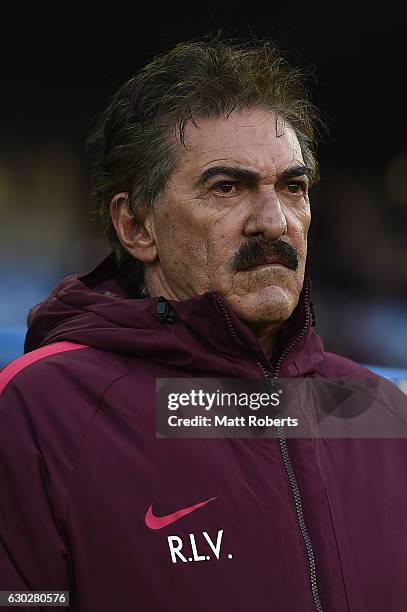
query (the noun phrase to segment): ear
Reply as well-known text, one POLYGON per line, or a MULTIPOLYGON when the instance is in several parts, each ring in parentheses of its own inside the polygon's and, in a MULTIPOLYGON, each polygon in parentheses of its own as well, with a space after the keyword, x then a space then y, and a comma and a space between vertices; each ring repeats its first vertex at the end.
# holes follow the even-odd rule
POLYGON ((115 195, 112 200, 110 206, 110 213, 113 224, 120 242, 130 255, 140 261, 147 262, 152 262, 156 259, 158 255, 153 234, 151 230, 151 215, 149 210, 145 207, 141 209, 136 218, 132 215, 129 203, 128 193, 122 192, 115 195))

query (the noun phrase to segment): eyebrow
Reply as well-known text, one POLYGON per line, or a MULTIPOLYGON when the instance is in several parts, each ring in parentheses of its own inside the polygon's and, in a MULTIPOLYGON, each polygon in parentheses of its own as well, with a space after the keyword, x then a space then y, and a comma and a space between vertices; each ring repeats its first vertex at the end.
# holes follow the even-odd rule
MULTIPOLYGON (((260 180, 261 176, 257 171, 237 166, 221 165, 208 167, 196 180, 194 186, 198 188, 204 186, 209 180, 217 177, 218 176, 226 176, 230 178, 236 178, 241 180, 252 181, 260 180)), ((312 177, 312 169, 304 165, 298 165, 286 169, 277 176, 279 181, 301 176, 307 176, 311 183, 312 177)))

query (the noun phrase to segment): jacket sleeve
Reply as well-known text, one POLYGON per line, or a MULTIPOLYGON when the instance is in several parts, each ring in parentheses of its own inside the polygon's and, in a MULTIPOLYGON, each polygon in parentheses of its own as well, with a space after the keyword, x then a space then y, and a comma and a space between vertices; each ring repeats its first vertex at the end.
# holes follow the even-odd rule
MULTIPOLYGON (((71 590, 72 586, 70 556, 63 532, 62 523, 55 511, 53 486, 49 462, 42 448, 41 435, 36 426, 28 401, 20 391, 19 387, 11 381, 0 396, 0 590, 71 590)), ((30 607, 30 610, 39 610, 43 608, 30 607)), ((46 607, 47 612, 55 607, 46 607)))

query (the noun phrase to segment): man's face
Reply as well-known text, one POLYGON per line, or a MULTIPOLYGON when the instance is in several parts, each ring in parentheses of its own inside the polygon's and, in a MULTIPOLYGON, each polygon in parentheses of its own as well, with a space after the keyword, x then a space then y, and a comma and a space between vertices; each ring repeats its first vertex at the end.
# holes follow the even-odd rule
POLYGON ((213 290, 221 294, 240 318, 252 326, 285 321, 297 305, 303 283, 310 213, 308 194, 309 169, 305 168, 298 140, 290 125, 277 126, 274 113, 256 109, 245 113, 234 112, 227 118, 198 120, 199 130, 192 123, 188 124, 185 133, 186 150, 180 147, 180 159, 163 195, 156 203, 151 220, 159 258, 149 268, 157 271, 175 299, 182 300, 213 290))

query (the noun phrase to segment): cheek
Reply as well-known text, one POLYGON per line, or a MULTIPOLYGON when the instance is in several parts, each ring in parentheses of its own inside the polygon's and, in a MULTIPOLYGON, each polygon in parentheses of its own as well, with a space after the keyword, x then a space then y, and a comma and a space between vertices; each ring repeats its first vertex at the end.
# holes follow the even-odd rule
POLYGON ((191 256, 195 257, 204 254, 205 260, 209 263, 224 257, 229 253, 230 258, 231 245, 237 232, 236 227, 237 224, 236 215, 229 210, 225 210, 221 212, 218 210, 211 210, 202 203, 194 212, 194 214, 184 215, 180 220, 180 225, 185 235, 190 242, 194 251, 191 256))
POLYGON ((229 210, 222 214, 213 215, 210 220, 205 229, 205 237, 207 254, 212 263, 218 267, 219 271, 225 271, 233 255, 238 249, 242 242, 243 228, 243 224, 239 217, 239 213, 237 210, 231 211, 229 210))
POLYGON ((176 278, 185 281, 186 278, 196 278, 202 275, 203 268, 207 259, 207 254, 205 248, 206 240, 205 236, 206 230, 202 224, 197 223, 195 218, 188 217, 184 214, 180 215, 178 210, 178 216, 172 215, 167 212, 159 216, 156 220, 156 240, 160 264, 166 276, 173 279, 176 278))
POLYGON ((158 211, 155 216, 155 235, 162 266, 175 271, 175 269, 184 273, 187 268, 189 273, 193 270, 194 275, 209 277, 220 272, 227 264, 240 242, 241 230, 241 221, 239 211, 223 210, 211 210, 204 201, 192 200, 175 200, 168 206, 158 211))
POLYGON ((293 211, 287 215, 288 232, 295 246, 299 249, 304 250, 306 247, 308 230, 309 230, 311 218, 309 207, 305 208, 293 211))

